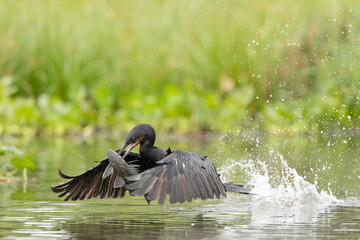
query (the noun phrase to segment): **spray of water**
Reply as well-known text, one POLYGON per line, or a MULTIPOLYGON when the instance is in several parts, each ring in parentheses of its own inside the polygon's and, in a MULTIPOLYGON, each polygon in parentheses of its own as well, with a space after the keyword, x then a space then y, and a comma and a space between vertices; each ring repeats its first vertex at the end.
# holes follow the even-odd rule
POLYGON ((330 188, 326 191, 317 189, 317 181, 310 183, 297 173, 296 169, 289 167, 287 162, 281 154, 276 154, 272 151, 269 151, 267 158, 271 157, 267 162, 258 159, 236 160, 232 159, 228 161, 228 163, 222 166, 219 171, 225 182, 231 181, 231 177, 235 171, 240 171, 250 178, 249 184, 253 186, 252 194, 254 193, 253 199, 258 202, 267 203, 289 207, 312 204, 323 205, 342 203, 332 193, 330 188))

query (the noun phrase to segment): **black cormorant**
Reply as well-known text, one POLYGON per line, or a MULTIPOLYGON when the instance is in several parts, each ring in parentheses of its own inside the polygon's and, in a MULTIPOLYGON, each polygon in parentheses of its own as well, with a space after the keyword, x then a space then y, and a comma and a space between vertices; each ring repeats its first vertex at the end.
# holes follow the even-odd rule
POLYGON ((155 131, 149 124, 140 124, 131 130, 126 138, 124 147, 116 151, 109 150, 106 158, 93 168, 80 175, 71 177, 64 174, 59 170, 59 175, 65 179, 70 179, 65 183, 52 188, 53 192, 60 193, 58 197, 65 197, 65 201, 70 200, 80 200, 92 198, 99 196, 102 198, 110 198, 123 197, 127 189, 131 195, 143 195, 149 204, 153 200, 158 200, 158 204, 163 204, 168 194, 170 197, 170 203, 182 203, 186 201, 190 202, 195 198, 207 199, 220 198, 220 196, 226 197, 226 190, 231 191, 248 194, 251 190, 245 188, 243 184, 222 183, 214 165, 206 156, 185 151, 180 150, 172 151, 170 149, 165 150, 154 146, 155 140, 155 131), (140 143, 139 154, 130 151, 137 146, 140 143))

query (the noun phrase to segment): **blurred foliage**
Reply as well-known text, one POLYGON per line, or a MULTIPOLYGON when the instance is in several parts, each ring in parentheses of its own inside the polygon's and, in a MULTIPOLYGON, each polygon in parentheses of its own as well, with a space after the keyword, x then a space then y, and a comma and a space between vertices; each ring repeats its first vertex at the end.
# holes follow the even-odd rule
POLYGON ((33 170, 37 167, 33 160, 31 156, 25 154, 20 150, 14 146, 10 145, 9 146, 5 145, 1 146, 0 144, 0 182, 3 181, 9 181, 12 177, 16 175, 19 170, 21 170, 22 171, 24 180, 27 181, 28 177, 27 176, 27 170, 33 170))
POLYGON ((0 134, 17 134, 33 136, 44 132, 59 135, 71 132, 90 133, 98 129, 128 130, 138 123, 146 122, 155 126, 158 131, 195 132, 203 130, 209 131, 252 128, 275 133, 287 131, 291 132, 341 130, 353 131, 359 125, 360 73, 359 69, 360 51, 358 44, 360 40, 360 2, 347 0, 339 1, 255 1, 250 4, 245 1, 207 1, 203 0, 175 2, 169 1, 55 1, 41 0, 21 1, 5 0, 0 2, 0 134))

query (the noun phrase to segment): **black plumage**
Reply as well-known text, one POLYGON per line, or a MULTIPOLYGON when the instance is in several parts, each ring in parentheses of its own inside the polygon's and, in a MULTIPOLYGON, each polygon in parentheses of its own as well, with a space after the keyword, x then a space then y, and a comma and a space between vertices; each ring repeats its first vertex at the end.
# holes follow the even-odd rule
MULTIPOLYGON (((59 169, 59 174, 62 178, 67 179, 71 179, 65 183, 52 188, 55 193, 60 193, 58 197, 65 197, 64 199, 65 201, 72 200, 80 200, 94 198, 100 196, 100 198, 111 198, 122 197, 125 195, 126 189, 125 187, 114 187, 114 183, 117 176, 117 172, 113 172, 105 178, 103 178, 103 174, 109 165, 109 161, 107 157, 98 164, 92 168, 81 174, 76 176, 68 176, 63 173, 59 169)), ((135 153, 131 152, 126 158, 127 162, 135 162, 141 160, 140 154, 135 153)), ((122 179, 126 182, 129 182, 124 178, 122 179)), ((119 150, 115 151, 119 153, 119 150)), ((124 153, 120 154, 124 156, 124 153)))
MULTIPOLYGON (((122 171, 117 171, 115 165, 113 169, 111 165, 117 163, 114 159, 113 155, 106 158, 93 168, 80 175, 71 177, 64 174, 59 170, 59 175, 65 179, 70 179, 65 183, 52 188, 53 192, 60 193, 59 197, 65 197, 64 200, 80 200, 92 198, 100 196, 100 198, 121 197, 125 195, 126 190, 130 191, 130 195, 143 195, 149 203, 154 200, 158 200, 159 205, 165 202, 167 195, 170 195, 170 203, 182 203, 186 201, 190 202, 194 199, 200 198, 204 200, 207 199, 219 198, 222 196, 226 197, 226 189, 219 176, 214 165, 207 157, 202 155, 180 150, 172 151, 154 147, 155 139, 155 133, 152 127, 147 124, 140 124, 130 131, 125 141, 125 146, 121 149, 116 151, 121 157, 116 156, 119 161, 125 161, 133 170, 130 175, 123 175, 122 171), (140 143, 140 154, 135 153, 130 151, 140 143), (129 147, 127 151, 124 150, 129 147)), ((107 154, 114 153, 110 150, 107 154)))
POLYGON ((131 177, 126 178, 133 183, 131 183, 124 186, 129 190, 131 195, 144 195, 149 202, 158 198, 158 202, 161 204, 165 201, 166 195, 170 195, 170 203, 174 203, 178 202, 182 203, 185 201, 191 202, 192 199, 200 198, 204 200, 216 197, 220 198, 221 195, 226 197, 226 190, 217 173, 215 167, 209 159, 205 156, 185 151, 177 150, 157 162, 158 166, 152 168, 131 177))

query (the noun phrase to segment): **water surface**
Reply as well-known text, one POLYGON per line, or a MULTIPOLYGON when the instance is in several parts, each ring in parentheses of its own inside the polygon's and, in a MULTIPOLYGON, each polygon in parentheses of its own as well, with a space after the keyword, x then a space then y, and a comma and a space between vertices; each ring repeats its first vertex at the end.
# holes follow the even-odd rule
POLYGON ((75 175, 93 166, 95 161, 103 159, 107 150, 121 147, 123 142, 103 137, 56 139, 41 138, 30 141, 15 139, 6 140, 6 144, 13 144, 36 158, 37 169, 29 173, 31 181, 26 185, 26 193, 22 183, 0 184, 0 238, 11 239, 180 239, 301 238, 360 238, 360 176, 359 149, 360 139, 345 137, 276 136, 266 137, 259 134, 241 134, 237 132, 230 132, 216 136, 201 136, 191 137, 173 136, 165 143, 165 136, 158 136, 158 146, 188 150, 208 155, 216 165, 224 181, 233 182, 247 182, 253 185, 255 195, 244 195, 229 193, 227 198, 206 201, 196 200, 190 203, 172 205, 168 203, 159 206, 155 201, 149 206, 142 197, 132 197, 128 195, 122 199, 98 199, 64 202, 51 192, 50 187, 60 183, 61 179, 56 172, 60 167, 66 174, 75 175))

